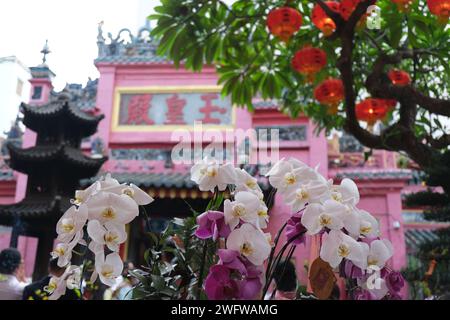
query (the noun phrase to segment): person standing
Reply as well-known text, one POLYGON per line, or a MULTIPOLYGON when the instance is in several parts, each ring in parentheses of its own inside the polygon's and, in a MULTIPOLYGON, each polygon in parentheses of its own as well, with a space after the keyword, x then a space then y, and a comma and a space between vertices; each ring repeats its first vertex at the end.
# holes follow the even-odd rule
POLYGON ((20 252, 16 249, 12 248, 1 250, 0 255, 0 300, 20 300, 22 297, 23 290, 26 284, 26 283, 21 282, 17 279, 16 274, 20 266, 22 260, 20 252))
MULTIPOLYGON (((40 280, 32 283, 24 288, 22 298, 24 300, 44 300, 48 299, 48 294, 44 289, 49 283, 51 277, 60 277, 65 273, 65 268, 59 267, 57 263, 58 259, 52 259, 49 261, 49 265, 48 269, 49 275, 40 280)), ((81 294, 79 290, 75 289, 71 290, 67 288, 65 294, 61 296, 58 300, 81 300, 81 294)))

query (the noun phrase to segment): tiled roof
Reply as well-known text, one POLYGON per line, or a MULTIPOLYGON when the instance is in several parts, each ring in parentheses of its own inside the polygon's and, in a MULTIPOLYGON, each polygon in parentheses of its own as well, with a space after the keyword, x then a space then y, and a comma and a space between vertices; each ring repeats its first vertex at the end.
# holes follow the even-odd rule
POLYGON ((35 201, 25 200, 16 204, 8 205, 0 205, 0 224, 5 225, 10 225, 14 224, 16 218, 20 218, 21 220, 25 219, 27 221, 34 221, 37 219, 42 222, 41 218, 46 218, 53 217, 53 215, 56 220, 60 214, 66 210, 68 206, 69 201, 35 201))
POLYGON ((357 180, 387 180, 398 179, 407 180, 411 179, 411 171, 404 169, 375 169, 369 170, 361 170, 341 171, 337 172, 335 178, 340 179, 347 178, 357 180))
POLYGON ((261 100, 253 103, 254 108, 258 110, 265 110, 274 109, 278 110, 279 108, 279 104, 277 101, 273 100, 261 100))
POLYGON ((64 123, 64 128, 73 134, 75 132, 83 137, 87 137, 94 134, 97 130, 98 123, 104 118, 104 115, 94 115, 84 111, 75 103, 71 101, 72 98, 70 93, 62 92, 57 95, 57 97, 51 99, 48 104, 38 107, 22 103, 21 108, 24 115, 23 122, 26 127, 38 133, 44 131, 53 132, 55 135, 59 130, 52 130, 52 128, 56 128, 59 123, 64 123))
MULTIPOLYGON (((142 188, 165 188, 188 189, 197 188, 197 185, 191 180, 189 172, 185 173, 175 172, 151 173, 142 173, 134 172, 132 173, 128 172, 116 173, 112 172, 111 176, 116 179, 121 183, 132 183, 142 188)), ((263 177, 259 177, 259 184, 263 190, 267 190, 269 186, 267 179, 263 177)), ((97 177, 89 179, 82 180, 80 184, 85 187, 97 180, 103 173, 97 177)))
POLYGON ((434 231, 426 229, 410 229, 405 231, 405 239, 406 245, 408 249, 413 251, 417 249, 421 244, 438 239, 438 237, 435 233, 434 231))
POLYGON ((56 161, 60 164, 66 164, 73 169, 79 168, 83 168, 82 172, 84 176, 91 176, 96 173, 107 159, 106 157, 98 158, 92 158, 85 155, 78 149, 63 145, 55 146, 37 146, 25 149, 20 148, 10 143, 7 146, 10 153, 9 166, 13 169, 25 173, 29 173, 30 170, 36 170, 35 165, 45 162, 48 165, 52 165, 56 161))

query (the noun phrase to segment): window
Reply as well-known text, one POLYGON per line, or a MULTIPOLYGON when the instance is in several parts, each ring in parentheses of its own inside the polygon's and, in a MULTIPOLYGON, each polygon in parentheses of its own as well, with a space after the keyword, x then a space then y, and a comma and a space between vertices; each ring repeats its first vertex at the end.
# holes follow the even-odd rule
POLYGON ((32 98, 33 100, 37 100, 41 99, 42 95, 42 88, 43 90, 42 86, 38 86, 34 87, 32 98))
POLYGON ((17 79, 16 92, 16 93, 18 96, 22 96, 24 82, 20 79, 17 79))

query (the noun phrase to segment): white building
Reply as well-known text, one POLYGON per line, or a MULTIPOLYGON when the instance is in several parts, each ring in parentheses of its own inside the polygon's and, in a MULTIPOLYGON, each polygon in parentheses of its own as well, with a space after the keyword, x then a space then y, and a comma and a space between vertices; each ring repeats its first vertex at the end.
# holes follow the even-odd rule
POLYGON ((26 102, 29 100, 30 90, 30 85, 29 80, 31 77, 29 68, 27 67, 14 56, 9 56, 7 57, 0 58, 0 135, 3 135, 5 131, 9 130, 11 124, 16 118, 19 108, 20 102, 26 102))

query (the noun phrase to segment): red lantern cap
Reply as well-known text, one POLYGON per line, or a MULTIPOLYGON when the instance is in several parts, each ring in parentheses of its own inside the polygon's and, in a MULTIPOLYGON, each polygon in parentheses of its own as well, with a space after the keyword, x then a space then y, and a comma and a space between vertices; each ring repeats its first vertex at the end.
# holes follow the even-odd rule
MULTIPOLYGON (((332 34, 336 28, 336 24, 334 22, 317 3, 312 10, 312 21, 315 26, 323 32, 326 37, 332 34)), ((333 1, 328 1, 324 3, 332 10, 340 14, 340 3, 333 1)))
POLYGON ((298 50, 295 54, 292 60, 292 65, 295 70, 307 77, 308 82, 312 82, 314 78, 315 73, 319 72, 325 66, 327 62, 327 58, 326 53, 322 50, 318 48, 312 47, 305 47, 305 48, 298 50))
POLYGON ((368 98, 356 105, 356 116, 358 120, 364 121, 368 123, 369 125, 373 125, 376 121, 385 118, 389 110, 389 108, 385 99, 368 98))
POLYGON ((437 16, 440 23, 447 24, 448 21, 450 16, 450 0, 427 0, 427 4, 429 9, 431 13, 437 16))
POLYGON ((332 114, 336 114, 339 103, 343 100, 344 96, 344 87, 342 81, 339 79, 335 79, 331 78, 324 81, 318 86, 314 89, 314 95, 315 99, 321 103, 330 107, 329 112, 332 114))
POLYGON ((283 7, 274 9, 268 14, 267 21, 267 25, 271 33, 275 36, 286 42, 291 38, 294 33, 298 31, 301 26, 303 21, 302 16, 299 11, 293 8, 289 7, 283 7))
POLYGON ((388 72, 388 76, 394 85, 399 86, 403 86, 408 85, 411 83, 411 79, 408 73, 402 70, 397 70, 393 69, 395 70, 391 70, 388 72))

